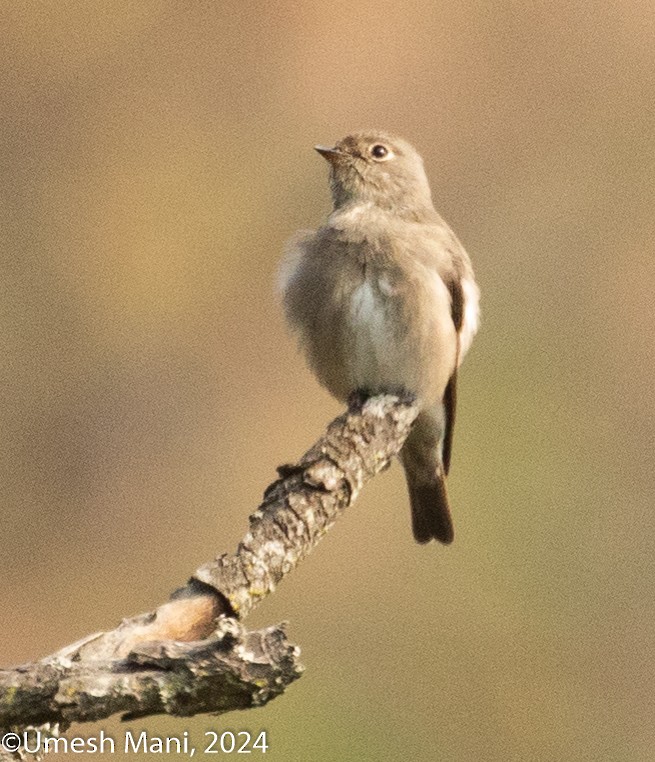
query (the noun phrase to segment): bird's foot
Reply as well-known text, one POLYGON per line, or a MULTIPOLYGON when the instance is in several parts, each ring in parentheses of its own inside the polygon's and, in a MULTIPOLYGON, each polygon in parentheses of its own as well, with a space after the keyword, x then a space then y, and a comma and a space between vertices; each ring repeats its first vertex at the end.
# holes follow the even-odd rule
POLYGON ((372 396, 372 392, 369 389, 359 388, 350 393, 348 400, 348 407, 351 412, 361 412, 362 409, 367 400, 372 396))

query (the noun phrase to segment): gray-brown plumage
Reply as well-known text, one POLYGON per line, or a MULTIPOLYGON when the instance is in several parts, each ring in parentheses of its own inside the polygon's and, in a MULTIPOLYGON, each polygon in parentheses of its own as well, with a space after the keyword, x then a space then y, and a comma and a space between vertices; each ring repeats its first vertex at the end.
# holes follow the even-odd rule
POLYGON ((409 391, 417 396, 422 411, 401 453, 411 502, 413 533, 419 543, 435 538, 447 544, 454 538, 445 481, 450 462, 456 399, 456 373, 478 327, 478 292, 469 258, 452 231, 434 209, 421 157, 407 141, 379 132, 363 132, 347 136, 332 148, 316 147, 330 164, 330 184, 335 208, 320 230, 300 233, 291 243, 281 271, 285 311, 319 380, 337 399, 345 401, 354 390, 369 393, 409 391))

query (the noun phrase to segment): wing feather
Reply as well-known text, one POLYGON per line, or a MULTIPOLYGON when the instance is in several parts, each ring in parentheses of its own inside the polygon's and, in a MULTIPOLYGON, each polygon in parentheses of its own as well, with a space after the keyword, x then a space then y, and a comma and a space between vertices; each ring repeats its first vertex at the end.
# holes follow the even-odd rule
POLYGON ((451 315, 457 334, 457 344, 455 368, 446 387, 443 399, 445 426, 442 451, 442 459, 445 473, 448 474, 450 466, 456 414, 457 390, 457 371, 460 361, 460 335, 464 321, 465 301, 461 280, 457 278, 453 278, 446 283, 451 296, 451 315))

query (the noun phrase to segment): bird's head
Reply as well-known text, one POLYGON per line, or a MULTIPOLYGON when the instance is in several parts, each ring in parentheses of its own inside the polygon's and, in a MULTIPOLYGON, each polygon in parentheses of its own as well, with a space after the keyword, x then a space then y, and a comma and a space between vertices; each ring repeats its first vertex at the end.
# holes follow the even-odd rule
POLYGON ((347 135, 332 147, 316 146, 316 150, 330 163, 330 182, 335 209, 353 203, 371 203, 381 208, 402 213, 432 209, 431 193, 420 155, 409 143, 402 139, 378 131, 369 131, 347 135))

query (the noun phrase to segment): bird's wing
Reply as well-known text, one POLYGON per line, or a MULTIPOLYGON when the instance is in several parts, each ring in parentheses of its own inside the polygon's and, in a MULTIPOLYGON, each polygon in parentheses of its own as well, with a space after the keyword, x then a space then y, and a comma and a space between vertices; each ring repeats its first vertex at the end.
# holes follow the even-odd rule
POLYGON ((442 457, 445 473, 448 474, 450 465, 456 412, 456 399, 457 371, 460 361, 460 336, 464 320, 465 298, 461 280, 457 277, 453 277, 446 282, 451 296, 451 316, 456 330, 457 346, 455 367, 444 393, 443 401, 445 420, 445 429, 443 442, 442 457))

